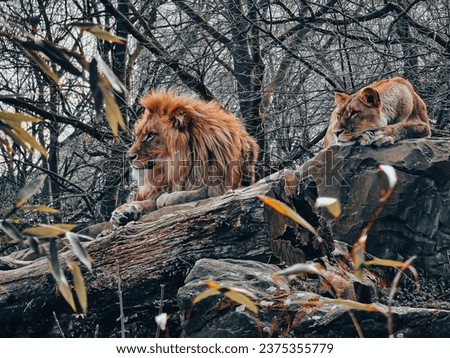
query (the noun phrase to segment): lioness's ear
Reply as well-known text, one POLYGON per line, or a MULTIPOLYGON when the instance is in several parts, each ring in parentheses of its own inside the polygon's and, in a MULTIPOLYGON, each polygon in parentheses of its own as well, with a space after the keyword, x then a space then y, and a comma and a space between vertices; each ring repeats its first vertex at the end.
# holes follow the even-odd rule
POLYGON ((367 106, 378 107, 380 106, 380 100, 379 93, 374 89, 370 87, 365 87, 360 93, 358 97, 360 101, 367 105, 367 106))
POLYGON ((336 93, 335 94, 335 101, 337 105, 341 107, 344 103, 350 96, 349 95, 345 93, 338 92, 336 93))

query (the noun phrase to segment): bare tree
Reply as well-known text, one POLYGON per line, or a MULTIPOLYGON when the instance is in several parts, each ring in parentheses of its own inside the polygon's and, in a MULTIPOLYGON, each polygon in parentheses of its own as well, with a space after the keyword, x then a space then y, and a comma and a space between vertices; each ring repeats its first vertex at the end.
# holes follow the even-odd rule
POLYGON ((353 92, 373 81, 396 75, 407 77, 425 100, 435 129, 448 130, 450 125, 448 112, 450 99, 447 29, 450 25, 450 8, 446 1, 401 0, 397 2, 324 0, 314 1, 275 0, 271 1, 249 0, 182 0, 164 1, 101 0, 77 1, 34 0, 29 2, 1 2, 0 40, 3 50, 0 56, 0 106, 2 111, 17 111, 41 117, 45 120, 28 128, 48 150, 48 159, 30 154, 12 143, 13 153, 2 146, 0 169, 3 175, 1 197, 4 202, 31 176, 43 171, 49 174, 49 182, 39 200, 62 210, 59 220, 98 221, 107 219, 114 207, 125 200, 128 181, 124 152, 131 139, 130 133, 139 112, 138 100, 148 89, 175 88, 181 91, 193 91, 205 100, 216 100, 225 108, 240 116, 248 129, 257 139, 262 150, 259 173, 263 176, 284 167, 300 164, 319 151, 329 115, 334 106, 333 91, 353 92), (93 74, 105 64, 129 91, 115 91, 115 97, 128 129, 120 131, 114 140, 106 117, 98 112, 101 95, 91 84, 100 80, 93 74), (122 43, 112 41, 88 30, 96 27, 128 41, 122 43), (59 83, 51 74, 58 75, 59 83))

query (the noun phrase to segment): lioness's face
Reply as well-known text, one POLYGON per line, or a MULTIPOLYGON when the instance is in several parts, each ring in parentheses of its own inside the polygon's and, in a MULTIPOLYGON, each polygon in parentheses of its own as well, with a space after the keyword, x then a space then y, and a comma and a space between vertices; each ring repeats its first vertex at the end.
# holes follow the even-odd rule
POLYGON ((375 97, 375 94, 370 94, 363 90, 363 91, 353 95, 349 95, 342 93, 337 93, 335 97, 337 107, 331 116, 335 116, 334 121, 335 125, 333 129, 334 133, 341 142, 349 142, 359 137, 364 131, 379 129, 384 125, 381 116, 381 105, 380 107, 379 97, 375 97))
POLYGON ((161 134, 163 125, 158 114, 152 114, 147 108, 137 123, 135 130, 135 139, 133 144, 128 151, 127 155, 131 161, 131 164, 134 170, 151 169, 155 169, 163 165, 163 162, 168 159, 169 155, 167 151, 167 146, 165 140, 165 136, 161 134))

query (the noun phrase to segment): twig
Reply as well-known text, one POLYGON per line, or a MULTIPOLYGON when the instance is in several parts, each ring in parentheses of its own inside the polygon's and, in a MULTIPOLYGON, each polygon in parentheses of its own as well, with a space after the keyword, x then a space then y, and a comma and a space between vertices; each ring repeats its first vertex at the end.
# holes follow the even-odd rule
POLYGON ((116 262, 118 280, 118 292, 119 300, 120 316, 119 316, 121 327, 121 338, 125 338, 125 324, 124 313, 123 300, 121 283, 121 279, 119 265, 117 259, 116 262))
POLYGON ((361 328, 357 320, 356 319, 354 312, 350 310, 347 311, 347 312, 351 318, 356 330, 358 334, 359 338, 364 338, 364 336, 361 328))
POLYGON ((418 256, 412 256, 406 261, 404 263, 395 276, 389 293, 388 302, 388 308, 387 321, 389 337, 393 339, 393 322, 392 311, 393 299, 399 284, 401 277, 401 276, 405 269, 407 269, 411 264, 411 262, 418 256))
POLYGON ((63 339, 64 337, 65 339, 65 335, 62 329, 56 314, 53 310, 53 316, 57 325, 58 328, 63 339))
MULTIPOLYGON (((163 310, 163 306, 164 294, 165 284, 160 284, 161 289, 160 294, 159 315, 160 313, 161 315, 163 310)), ((157 328, 155 338, 159 338, 160 332, 160 327, 158 323, 157 328)))

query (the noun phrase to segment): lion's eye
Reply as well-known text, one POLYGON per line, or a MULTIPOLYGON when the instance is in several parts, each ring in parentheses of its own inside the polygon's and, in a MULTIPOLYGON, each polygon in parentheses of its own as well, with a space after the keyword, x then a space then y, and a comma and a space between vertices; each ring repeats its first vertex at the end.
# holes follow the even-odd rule
POLYGON ((149 142, 155 137, 155 133, 148 133, 145 138, 144 141, 145 142, 149 142))
POLYGON ((354 117, 354 116, 358 115, 359 112, 354 110, 352 110, 350 114, 350 118, 354 117))

